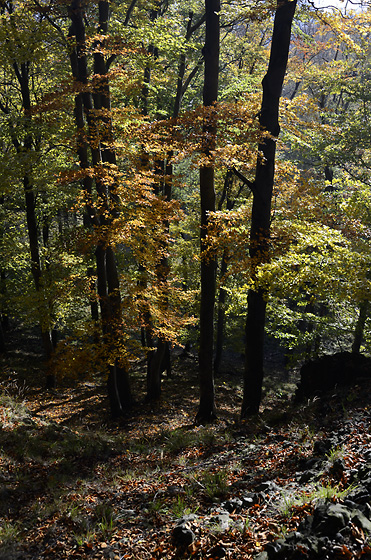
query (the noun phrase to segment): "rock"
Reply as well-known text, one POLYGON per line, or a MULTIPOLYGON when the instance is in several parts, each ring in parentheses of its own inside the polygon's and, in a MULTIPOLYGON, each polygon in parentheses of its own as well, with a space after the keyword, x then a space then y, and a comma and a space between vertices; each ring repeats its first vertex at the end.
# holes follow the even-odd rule
MULTIPOLYGON (((299 462, 298 467, 303 470, 313 470, 319 467, 320 465, 320 461, 318 458, 312 457, 308 459, 301 459, 299 462)), ((315 442, 315 446, 316 444, 318 442, 315 442)))
POLYGON ((249 508, 259 503, 259 495, 255 493, 248 493, 242 497, 242 504, 244 508, 249 508))
POLYGON ((271 481, 266 481, 261 483, 254 489, 258 492, 268 493, 275 492, 279 492, 280 488, 275 482, 271 481))
POLYGON ((357 504, 366 504, 369 502, 370 498, 370 491, 363 484, 358 486, 348 494, 347 499, 352 501, 356 503, 357 504))
POLYGON ((357 509, 357 504, 351 500, 347 499, 345 499, 343 503, 348 509, 352 511, 353 510, 357 509))
POLYGON ((215 515, 212 515, 206 524, 212 527, 215 527, 221 532, 225 531, 229 529, 230 521, 229 513, 225 511, 221 511, 215 515))
POLYGON ((360 466, 358 470, 358 478, 361 480, 366 479, 370 476, 371 472, 371 468, 370 464, 364 464, 360 466))
POLYGON ((172 535, 173 541, 176 546, 188 546, 193 543, 195 539, 195 535, 192 530, 182 525, 177 525, 173 530, 172 535))
POLYGON ((317 537, 313 536, 309 536, 304 539, 303 542, 308 552, 308 558, 310 558, 314 557, 319 554, 320 545, 319 544, 319 540, 317 537))
POLYGON ((295 397, 296 401, 300 401, 306 398, 322 394, 338 385, 345 385, 354 383, 357 378, 371 376, 371 359, 363 355, 349 352, 342 352, 332 355, 325 355, 319 358, 305 363, 302 367, 300 373, 301 379, 295 397))
POLYGON ((319 535, 324 535, 332 537, 347 525, 350 521, 351 513, 346 507, 340 504, 329 504, 319 504, 314 511, 312 528, 315 533, 319 535))
POLYGON ((37 422, 31 418, 27 416, 22 419, 23 424, 30 427, 37 427, 37 422))
POLYGON ((311 515, 307 515, 309 516, 304 517, 301 521, 298 528, 299 531, 307 533, 311 532, 311 530, 313 522, 313 516, 311 515))
POLYGON ((298 476, 298 482, 301 484, 303 484, 315 479, 319 478, 320 475, 321 474, 313 470, 308 470, 306 471, 305 471, 298 476))
POLYGON ((334 540, 339 543, 343 543, 345 539, 343 535, 340 532, 338 533, 334 536, 334 540))
POLYGON ((351 514, 351 520, 354 524, 355 525, 361 529, 367 534, 371 534, 371 522, 362 512, 357 509, 358 510, 354 510, 351 514))
POLYGON ((129 509, 125 509, 125 508, 120 510, 120 515, 122 515, 124 517, 134 517, 136 514, 135 510, 129 509))
POLYGON ((237 512, 241 511, 243 504, 242 500, 236 497, 222 503, 222 507, 228 512, 230 513, 237 512))
POLYGON ((353 468, 348 471, 348 480, 351 484, 352 483, 358 478, 358 470, 353 468))
POLYGON ((298 542, 304 538, 302 533, 299 531, 295 531, 290 533, 286 536, 286 541, 289 542, 298 542))
POLYGON ((319 550, 320 552, 324 552, 330 550, 331 548, 331 544, 330 539, 326 536, 322 537, 321 536, 318 540, 319 550))
POLYGON ((335 445, 334 446, 334 441, 331 439, 321 439, 314 442, 313 451, 314 454, 321 457, 325 457, 335 445))
POLYGON ((284 539, 277 539, 276 541, 266 544, 265 549, 268 555, 269 560, 281 560, 279 559, 285 560, 289 557, 290 545, 287 544, 284 539))
POLYGON ((166 488, 166 493, 171 496, 183 495, 185 494, 185 490, 182 487, 174 485, 171 485, 166 488))
POLYGON ((329 469, 329 473, 336 479, 341 480, 342 477, 346 469, 345 461, 341 458, 337 458, 333 463, 329 469))
POLYGON ((225 558, 227 554, 227 553, 226 549, 222 546, 221 545, 217 545, 213 547, 209 552, 212 558, 225 558))
POLYGON ((269 560, 268 553, 266 551, 262 551, 256 556, 254 556, 254 560, 269 560))

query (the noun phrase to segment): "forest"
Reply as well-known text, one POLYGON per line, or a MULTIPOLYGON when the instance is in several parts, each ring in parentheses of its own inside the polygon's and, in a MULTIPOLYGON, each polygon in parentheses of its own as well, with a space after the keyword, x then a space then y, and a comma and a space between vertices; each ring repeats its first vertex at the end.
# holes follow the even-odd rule
POLYGON ((200 389, 199 422, 208 422, 215 416, 214 368, 218 372, 225 348, 246 355, 242 417, 258 411, 261 398, 265 331, 285 348, 288 359, 295 362, 331 350, 369 350, 369 171, 370 163, 369 96, 369 10, 317 10, 309 3, 266 4, 201 2, 183 6, 169 2, 153 2, 153 6, 136 2, 2 2, 1 28, 2 80, 0 104, 2 145, 1 164, 1 306, 3 349, 7 325, 14 320, 39 329, 47 364, 46 383, 51 387, 62 377, 82 378, 98 372, 107 376, 111 411, 115 417, 130 409, 133 399, 130 374, 132 360, 147 356, 147 399, 159 399, 162 373, 169 369, 173 347, 194 347, 199 359, 200 389))
POLYGON ((97 558, 228 558, 291 559, 371 558, 371 469, 369 418, 371 331, 371 107, 370 4, 349 1, 267 0, 0 0, 0 503, 0 559, 97 558), (339 387, 342 368, 349 362, 351 389, 339 387), (323 400, 308 385, 331 390, 323 400), (332 521, 341 517, 343 522, 334 531, 332 521), (301 393, 295 392, 301 369, 301 393), (114 492, 127 496, 124 505, 114 492))

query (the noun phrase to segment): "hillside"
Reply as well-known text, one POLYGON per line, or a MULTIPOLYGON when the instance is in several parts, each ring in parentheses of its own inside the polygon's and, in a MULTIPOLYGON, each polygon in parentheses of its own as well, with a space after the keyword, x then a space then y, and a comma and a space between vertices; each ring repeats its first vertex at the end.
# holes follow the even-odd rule
MULTIPOLYGON (((173 379, 164 379, 163 401, 153 406, 143 403, 140 396, 132 416, 114 424, 108 416, 104 382, 96 379, 58 388, 52 392, 43 392, 39 356, 27 347, 23 352, 13 353, 2 359, 0 394, 0 483, 0 560, 111 559, 147 560, 166 558, 294 559, 371 558, 371 490, 370 381, 360 380, 355 387, 334 390, 325 397, 294 406, 290 398, 295 386, 295 374, 285 379, 278 371, 271 375, 260 417, 241 423, 237 421, 241 395, 240 376, 235 372, 217 379, 218 423, 207 427, 193 427, 193 421, 197 405, 197 362, 193 356, 176 360, 173 379)), ((143 369, 139 363, 135 378, 137 391, 143 383, 143 369)))

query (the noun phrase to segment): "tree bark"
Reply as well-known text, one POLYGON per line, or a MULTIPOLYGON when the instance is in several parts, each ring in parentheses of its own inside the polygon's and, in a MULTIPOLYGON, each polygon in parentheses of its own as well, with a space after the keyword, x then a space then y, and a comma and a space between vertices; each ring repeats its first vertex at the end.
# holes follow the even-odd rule
MULTIPOLYGON (((97 43, 94 57, 94 70, 96 77, 94 96, 88 91, 78 94, 75 99, 75 115, 79 138, 82 142, 78 147, 80 166, 84 169, 89 167, 87 148, 89 144, 93 166, 97 167, 105 163, 116 165, 116 156, 113 146, 113 141, 109 84, 107 73, 107 65, 97 43), (90 143, 85 140, 85 119, 88 127, 90 143), (98 133, 98 119, 102 120, 102 134, 98 133)), ((114 350, 115 342, 122 331, 122 315, 119 279, 114 251, 112 247, 106 244, 106 240, 102 237, 99 241, 95 251, 97 270, 97 281, 100 304, 103 335, 108 347, 108 353, 114 350)), ((71 35, 76 37, 76 49, 71 55, 71 65, 73 74, 76 80, 86 86, 88 79, 88 68, 85 47, 85 34, 84 13, 81 0, 75 0, 70 3, 71 35)), ((109 366, 108 391, 112 416, 117 417, 124 411, 129 409, 132 403, 132 398, 127 368, 119 364, 117 356, 109 366)), ((88 200, 87 213, 95 226, 108 226, 117 212, 117 198, 114 187, 106 188, 101 179, 96 178, 95 185, 98 198, 103 210, 98 214, 90 204, 93 184, 89 177, 85 177, 83 185, 88 200)), ((109 15, 109 3, 101 0, 98 5, 99 11, 99 32, 104 36, 107 31, 109 15)))
POLYGON ((219 59, 220 25, 219 20, 220 0, 205 0, 206 16, 206 30, 204 50, 205 68, 204 72, 203 103, 205 108, 211 107, 210 115, 206 119, 203 127, 204 139, 203 152, 205 157, 209 159, 208 163, 203 165, 200 169, 201 220, 200 235, 201 267, 200 337, 199 344, 199 375, 200 397, 199 408, 195 420, 197 424, 212 422, 216 417, 215 404, 215 394, 213 368, 213 347, 215 292, 216 261, 214 257, 206 254, 208 248, 207 231, 209 223, 209 213, 215 211, 214 165, 212 153, 215 147, 215 140, 217 125, 216 104, 218 93, 219 59))
MULTIPOLYGON (((160 334, 157 338, 156 349, 149 351, 148 355, 147 372, 147 392, 146 399, 150 401, 159 399, 161 395, 161 376, 166 369, 169 376, 171 374, 170 351, 170 343, 160 334)), ((161 286, 163 312, 168 308, 168 279, 170 267, 167 256, 162 256, 156 268, 156 274, 158 285, 161 286)), ((157 196, 162 195, 168 203, 170 202, 172 193, 171 176, 167 174, 172 172, 172 168, 167 166, 165 161, 161 161, 157 167, 159 171, 159 185, 155 189, 157 196)), ((169 221, 165 218, 162 225, 165 233, 169 233, 169 221)), ((159 249, 163 255, 166 255, 167 250, 166 241, 160 245, 159 249)))
POLYGON ((368 315, 369 309, 369 303, 366 299, 365 301, 361 302, 359 306, 359 315, 357 320, 355 329, 354 334, 354 338, 352 346, 352 353, 359 353, 363 339, 364 329, 368 315))
MULTIPOLYGON (((280 132, 279 121, 279 104, 288 58, 291 36, 291 27, 296 7, 296 0, 279 0, 276 9, 268 70, 263 80, 263 96, 259 120, 262 133, 266 133, 265 139, 260 143, 253 192, 253 202, 250 235, 250 255, 252 266, 252 278, 255 282, 255 272, 260 265, 269 260, 270 236, 271 206, 275 166, 276 140, 280 132)), ((241 414, 242 418, 258 412, 262 394, 264 347, 264 338, 266 307, 266 294, 257 286, 250 290, 248 296, 248 311, 246 323, 246 349, 243 400, 241 414)))
MULTIPOLYGON (((219 290, 218 305, 217 319, 216 336, 215 351, 214 368, 214 373, 216 377, 219 372, 222 358, 224 337, 225 319, 225 305, 227 293, 224 287, 220 286, 219 290)), ((228 253, 227 249, 224 249, 221 262, 220 273, 220 282, 222 282, 227 271, 228 265, 228 253)))
MULTIPOLYGON (((40 297, 40 305, 39 322, 44 350, 46 357, 49 363, 54 349, 49 322, 47 315, 49 311, 48 306, 43 297, 42 274, 39 245, 39 231, 36 214, 36 199, 34 189, 34 185, 32 183, 30 170, 25 169, 23 179, 23 183, 26 211, 26 217, 29 241, 29 246, 31 261, 31 271, 33 278, 36 291, 40 297)), ((18 154, 31 154, 33 142, 30 130, 31 126, 31 103, 30 80, 30 63, 26 61, 19 64, 15 61, 13 66, 20 88, 25 119, 25 132, 22 144, 16 137, 13 137, 13 142, 18 154)), ((48 367, 47 371, 46 382, 47 389, 55 386, 55 377, 48 367)))

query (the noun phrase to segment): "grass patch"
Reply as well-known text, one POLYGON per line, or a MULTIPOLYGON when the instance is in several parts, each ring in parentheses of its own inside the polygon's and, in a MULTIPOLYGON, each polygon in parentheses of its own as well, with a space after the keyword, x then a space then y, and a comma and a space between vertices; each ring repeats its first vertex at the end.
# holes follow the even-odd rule
POLYGON ((20 536, 20 525, 16 522, 11 522, 6 519, 1 522, 0 531, 0 546, 3 548, 7 548, 13 546, 19 542, 20 536))
POLYGON ((319 484, 311 491, 305 491, 296 495, 284 493, 282 496, 282 500, 278 510, 285 519, 291 517, 296 508, 300 508, 306 504, 315 504, 320 501, 336 501, 343 500, 355 487, 355 485, 351 485, 344 489, 337 485, 333 486, 329 484, 324 485, 319 484))
POLYGON ((175 502, 172 504, 171 509, 172 514, 177 518, 180 518, 186 515, 190 515, 191 513, 195 513, 199 510, 199 506, 194 506, 196 507, 192 508, 188 501, 184 497, 180 496, 178 496, 175 502))

